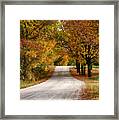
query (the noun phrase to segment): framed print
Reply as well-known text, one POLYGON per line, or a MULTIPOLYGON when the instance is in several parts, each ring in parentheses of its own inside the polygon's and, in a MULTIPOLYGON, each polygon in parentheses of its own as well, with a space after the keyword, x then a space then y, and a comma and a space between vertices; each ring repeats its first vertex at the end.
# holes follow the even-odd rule
POLYGON ((1 118, 4 119, 118 119, 118 47, 118 1, 82 1, 77 1, 8 1, 1 1, 2 9, 1 14, 1 77, 1 118))

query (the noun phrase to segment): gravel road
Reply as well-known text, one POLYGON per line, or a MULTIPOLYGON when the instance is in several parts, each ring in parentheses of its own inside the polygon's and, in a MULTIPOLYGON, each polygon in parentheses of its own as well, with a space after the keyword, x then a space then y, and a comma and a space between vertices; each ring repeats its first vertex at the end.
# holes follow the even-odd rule
POLYGON ((23 100, 79 100, 80 98, 80 91, 82 87, 85 87, 85 83, 82 81, 76 79, 71 76, 69 72, 69 68, 72 66, 56 66, 55 70, 51 78, 45 82, 26 88, 20 90, 20 99, 23 100))

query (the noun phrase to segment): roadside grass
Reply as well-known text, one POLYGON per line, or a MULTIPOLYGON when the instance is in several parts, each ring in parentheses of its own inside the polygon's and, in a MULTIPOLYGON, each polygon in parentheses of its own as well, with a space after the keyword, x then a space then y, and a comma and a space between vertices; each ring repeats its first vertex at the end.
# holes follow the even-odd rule
POLYGON ((86 88, 82 88, 80 92, 80 99, 83 100, 99 100, 99 82, 91 81, 87 81, 89 80, 85 81, 86 86, 84 87, 86 88))
POLYGON ((54 71, 54 67, 52 67, 49 72, 45 75, 46 76, 36 81, 30 80, 32 81, 26 80, 20 80, 20 89, 26 88, 34 85, 39 84, 48 80, 52 75, 54 71))
MULTIPOLYGON (((98 68, 93 68, 92 71, 92 76, 90 77, 89 78, 86 74, 85 76, 81 75, 78 74, 75 68, 71 68, 70 70, 70 74, 75 78, 78 80, 84 81, 85 83, 85 87, 81 89, 80 94, 80 99, 83 100, 98 100, 99 98, 99 72, 98 68)), ((86 73, 87 75, 87 70, 86 73)))
POLYGON ((99 68, 99 66, 92 65, 94 66, 91 67, 95 68, 99 68))

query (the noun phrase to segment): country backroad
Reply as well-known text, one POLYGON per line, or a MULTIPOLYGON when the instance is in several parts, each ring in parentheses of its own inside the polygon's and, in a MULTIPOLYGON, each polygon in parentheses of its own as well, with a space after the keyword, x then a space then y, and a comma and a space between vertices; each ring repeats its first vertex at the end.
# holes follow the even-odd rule
POLYGON ((85 83, 82 81, 76 79, 71 76, 69 72, 69 68, 72 66, 56 66, 55 70, 51 78, 45 82, 26 88, 20 90, 20 99, 23 100, 79 100, 80 98, 80 91, 82 87, 85 87, 85 83))

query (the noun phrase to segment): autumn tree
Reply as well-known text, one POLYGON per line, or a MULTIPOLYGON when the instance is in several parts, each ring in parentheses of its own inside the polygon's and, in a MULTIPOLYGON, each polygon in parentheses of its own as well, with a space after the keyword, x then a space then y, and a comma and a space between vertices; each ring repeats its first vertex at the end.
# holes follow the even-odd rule
POLYGON ((87 63, 88 69, 88 75, 90 78, 91 74, 92 65, 96 60, 98 63, 99 55, 99 21, 97 20, 63 20, 61 21, 62 25, 62 30, 65 37, 61 40, 64 42, 61 42, 71 55, 72 57, 76 59, 77 70, 79 73, 80 69, 80 62, 82 66, 81 65, 82 70, 82 74, 85 74, 85 66, 87 63))
POLYGON ((54 58, 55 60, 54 53, 54 48, 56 43, 54 39, 53 40, 53 35, 56 34, 52 31, 55 31, 56 21, 40 20, 21 20, 20 23, 20 76, 22 80, 26 80, 24 79, 31 80, 38 80, 43 74, 42 72, 48 71, 49 69, 48 67, 53 64, 54 58))

